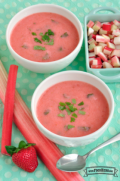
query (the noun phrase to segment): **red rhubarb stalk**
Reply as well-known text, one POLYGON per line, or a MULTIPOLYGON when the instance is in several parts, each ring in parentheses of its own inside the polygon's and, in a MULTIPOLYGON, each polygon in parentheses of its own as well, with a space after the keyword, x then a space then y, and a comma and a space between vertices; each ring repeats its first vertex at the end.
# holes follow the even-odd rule
MULTIPOLYGON (((84 179, 79 175, 80 174, 75 172, 73 173, 69 173, 61 171, 56 168, 56 164, 59 158, 61 158, 63 155, 61 151, 59 149, 54 143, 49 140, 39 131, 34 122, 30 111, 26 105, 17 91, 15 93, 15 98, 14 117, 14 121, 16 125, 20 131, 27 141, 31 143, 33 142, 37 145, 35 147, 38 155, 40 158, 56 179, 58 181, 84 181, 84 179)), ((5 69, 0 61, 0 96, 3 103, 5 103, 5 95, 4 93, 6 89, 7 75, 5 69)))
POLYGON ((15 90, 17 74, 18 66, 15 65, 11 65, 10 68, 8 78, 6 90, 5 97, 5 101, 3 117, 2 135, 1 146, 1 152, 2 154, 9 155, 6 150, 5 147, 6 145, 9 146, 11 145, 12 127, 13 114, 14 108, 14 100, 15 90))

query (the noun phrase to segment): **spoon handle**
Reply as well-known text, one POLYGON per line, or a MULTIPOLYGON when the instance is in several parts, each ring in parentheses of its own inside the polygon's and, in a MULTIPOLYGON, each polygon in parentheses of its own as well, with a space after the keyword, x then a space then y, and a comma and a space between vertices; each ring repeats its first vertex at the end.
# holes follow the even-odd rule
POLYGON ((119 140, 120 140, 120 133, 118 134, 105 142, 101 144, 95 148, 93 149, 85 155, 84 155, 86 158, 91 154, 99 149, 100 149, 110 144, 119 140))

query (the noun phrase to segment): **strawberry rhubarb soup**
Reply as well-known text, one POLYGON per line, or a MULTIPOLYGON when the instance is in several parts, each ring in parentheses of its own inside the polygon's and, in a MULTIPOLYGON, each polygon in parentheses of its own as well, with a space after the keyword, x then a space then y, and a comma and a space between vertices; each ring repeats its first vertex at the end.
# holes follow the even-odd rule
POLYGON ((11 34, 11 45, 15 52, 17 53, 21 56, 29 60, 37 62, 49 62, 61 59, 70 54, 76 47, 79 41, 79 36, 77 30, 71 21, 70 21, 66 18, 60 15, 53 13, 37 13, 28 16, 18 22, 16 26, 14 28, 11 34))
POLYGON ((103 94, 95 87, 87 83, 80 81, 66 81, 54 85, 45 91, 39 99, 37 105, 37 117, 40 122, 45 128, 54 133, 58 135, 69 137, 78 137, 87 135, 94 132, 104 125, 103 124, 107 121, 109 114, 109 109, 107 101, 103 94))

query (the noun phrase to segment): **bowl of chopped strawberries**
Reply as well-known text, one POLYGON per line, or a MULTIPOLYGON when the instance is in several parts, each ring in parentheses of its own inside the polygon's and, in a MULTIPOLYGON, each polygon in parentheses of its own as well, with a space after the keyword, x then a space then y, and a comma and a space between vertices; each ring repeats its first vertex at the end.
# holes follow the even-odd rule
POLYGON ((111 7, 101 7, 93 10, 87 15, 86 14, 84 23, 85 27, 85 38, 86 58, 86 65, 87 71, 95 75, 103 80, 103 81, 108 82, 120 82, 120 21, 119 14, 120 16, 120 11, 111 7), (97 12, 102 11, 106 11, 104 10, 113 12, 115 14, 97 14, 97 12))

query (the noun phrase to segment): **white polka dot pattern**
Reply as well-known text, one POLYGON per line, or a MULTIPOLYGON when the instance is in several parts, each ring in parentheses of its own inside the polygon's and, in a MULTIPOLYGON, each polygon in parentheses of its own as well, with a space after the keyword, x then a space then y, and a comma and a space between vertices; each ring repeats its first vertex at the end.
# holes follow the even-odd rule
MULTIPOLYGON (((34 91, 38 84, 42 82, 46 78, 52 74, 38 74, 30 71, 23 67, 17 63, 9 52, 6 42, 5 38, 5 34, 7 26, 11 18, 18 12, 27 7, 40 3, 45 3, 56 4, 64 7, 68 9, 77 16, 83 26, 84 24, 84 16, 88 14, 93 8, 97 8, 102 6, 113 7, 119 9, 120 1, 104 0, 97 0, 99 1, 91 0, 40 0, 42 1, 36 0, 11 0, 13 1, 0 0, 0 58, 5 67, 8 71, 10 64, 17 64, 19 67, 17 78, 16 88, 26 103, 29 108, 30 108, 31 101, 32 95, 34 91)), ((37 168, 34 173, 28 173, 24 171, 19 168, 13 163, 11 158, 4 156, 0 152, 0 181, 8 180, 13 181, 54 181, 56 180, 40 160, 38 162, 39 164, 37 168)), ((68 148, 57 145, 61 150, 63 154, 77 153, 83 155, 98 145, 105 141, 109 139, 120 131, 120 117, 119 119, 120 111, 120 83, 113 83, 108 85, 114 97, 115 105, 115 110, 114 115, 110 124, 108 128, 105 132, 99 139, 92 143, 88 145, 74 148, 68 148)), ((120 168, 120 164, 118 161, 120 158, 119 154, 120 152, 120 143, 116 142, 92 154, 87 160, 86 167, 102 166, 115 167, 118 169, 120 168)), ((85 62, 85 55, 84 40, 83 44, 79 54, 73 62, 67 67, 63 70, 73 70, 86 71, 85 62)), ((88 177, 84 177, 85 181, 116 181, 116 178, 111 175, 93 175, 88 177)), ((18 145, 19 141, 24 139, 23 137, 14 124, 13 126, 12 144, 16 146, 18 145)), ((3 106, 0 101, 0 144, 1 142, 1 136, 3 113, 3 106)), ((84 176, 84 171, 82 170, 78 172, 83 176, 84 176)))

